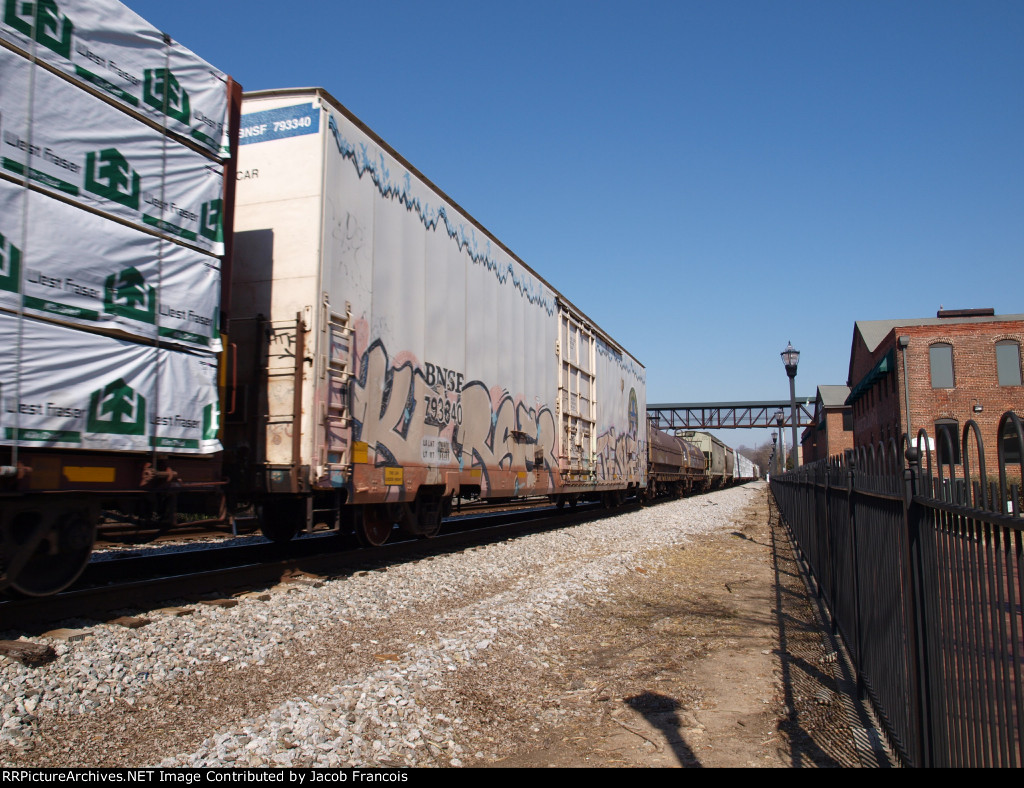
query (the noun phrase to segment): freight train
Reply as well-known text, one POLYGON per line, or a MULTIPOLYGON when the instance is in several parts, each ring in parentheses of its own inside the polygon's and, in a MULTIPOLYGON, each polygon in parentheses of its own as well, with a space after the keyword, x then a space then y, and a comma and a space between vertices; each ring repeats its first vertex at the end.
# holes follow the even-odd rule
POLYGON ((675 497, 717 489, 737 483, 743 483, 760 478, 759 469, 754 463, 709 433, 692 431, 678 431, 674 437, 655 428, 653 421, 649 424, 647 484, 640 497, 645 501, 668 496, 675 497))
POLYGON ((100 515, 170 525, 181 511, 222 521, 254 512, 265 535, 281 542, 323 523, 375 546, 397 529, 423 538, 436 534, 454 496, 493 499, 545 495, 560 503, 686 492, 714 485, 707 460, 688 442, 647 431, 644 366, 323 89, 241 92, 238 85, 114 0, 66 0, 57 6, 8 3, 0 29, 0 117, 5 154, 0 181, 0 588, 28 595, 52 594, 73 582, 88 561, 100 515))

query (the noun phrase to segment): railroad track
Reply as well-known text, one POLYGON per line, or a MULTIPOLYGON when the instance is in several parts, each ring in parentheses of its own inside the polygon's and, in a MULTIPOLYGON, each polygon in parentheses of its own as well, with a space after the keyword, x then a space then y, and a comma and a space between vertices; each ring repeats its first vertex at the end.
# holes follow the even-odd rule
MULTIPOLYGON (((225 523, 213 524, 207 521, 197 523, 183 522, 170 527, 144 526, 125 520, 112 519, 99 525, 94 549, 116 548, 128 545, 132 546, 231 539, 239 535, 259 532, 258 521, 252 516, 251 524, 243 529, 233 530, 231 525, 225 523)), ((489 513, 523 511, 547 507, 550 505, 547 495, 525 499, 493 502, 476 500, 456 502, 449 519, 489 513)), ((318 530, 326 533, 330 529, 325 525, 318 530)))
POLYGON ((106 620, 164 604, 219 600, 242 592, 269 587, 295 576, 335 577, 366 569, 379 569, 420 556, 459 551, 470 547, 502 541, 529 533, 602 519, 641 508, 638 503, 630 502, 612 511, 595 504, 581 504, 574 509, 558 510, 551 506, 495 513, 464 514, 446 519, 441 534, 431 540, 414 539, 390 543, 378 548, 357 548, 354 540, 333 533, 308 535, 285 544, 267 542, 173 552, 153 550, 146 554, 92 561, 77 583, 65 592, 49 597, 0 601, 0 629, 39 635, 61 621, 79 618, 106 620))

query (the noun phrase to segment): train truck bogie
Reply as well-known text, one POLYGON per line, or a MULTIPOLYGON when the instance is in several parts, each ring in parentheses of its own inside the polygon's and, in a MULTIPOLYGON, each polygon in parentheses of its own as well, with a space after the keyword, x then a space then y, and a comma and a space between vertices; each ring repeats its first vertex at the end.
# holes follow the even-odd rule
POLYGON ((7 590, 26 596, 46 596, 63 590, 78 578, 88 563, 94 542, 99 511, 94 499, 67 497, 58 502, 43 502, 38 499, 15 500, 0 498, 0 591, 7 590))

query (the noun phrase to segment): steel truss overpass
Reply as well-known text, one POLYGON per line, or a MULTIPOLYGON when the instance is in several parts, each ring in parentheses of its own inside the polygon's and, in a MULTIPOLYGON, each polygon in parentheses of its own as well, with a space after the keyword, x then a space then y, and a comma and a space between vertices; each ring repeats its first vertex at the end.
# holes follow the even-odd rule
MULTIPOLYGON (((647 404, 647 415, 658 428, 666 431, 690 429, 695 430, 722 429, 775 428, 779 426, 776 416, 781 411, 783 429, 792 427, 791 404, 789 400, 774 401, 689 403, 671 404, 647 404)), ((814 409, 816 397, 797 397, 797 428, 808 426, 814 423, 814 409)))

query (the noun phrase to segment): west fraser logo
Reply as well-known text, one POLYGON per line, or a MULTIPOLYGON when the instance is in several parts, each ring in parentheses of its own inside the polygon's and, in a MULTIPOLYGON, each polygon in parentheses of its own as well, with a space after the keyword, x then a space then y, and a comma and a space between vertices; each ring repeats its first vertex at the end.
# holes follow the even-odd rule
POLYGON ((126 384, 124 380, 119 378, 113 381, 101 390, 94 392, 90 397, 90 404, 87 421, 87 431, 97 433, 105 433, 123 435, 144 435, 146 400, 126 384))
POLYGON ((29 0, 5 0, 4 22, 19 32, 63 57, 70 59, 73 25, 69 19, 63 15, 54 0, 37 0, 33 3, 29 0))
POLYGON ((0 233, 0 290, 18 292, 20 265, 20 250, 0 233))
POLYGON ((218 437, 220 417, 220 409, 218 403, 211 403, 204 407, 203 414, 203 440, 214 440, 218 437))
POLYGON ((137 172, 132 169, 123 155, 113 147, 99 151, 87 153, 86 160, 85 189, 101 197, 111 200, 138 211, 141 179, 137 172))
POLYGON ((202 204, 201 211, 201 217, 200 232, 202 236, 216 243, 223 243, 222 218, 222 199, 216 199, 202 204))
POLYGON ((639 421, 638 402, 635 388, 631 388, 629 396, 628 409, 629 430, 631 435, 636 435, 639 427, 639 421))
POLYGON ((146 286, 144 277, 136 268, 130 267, 123 270, 118 274, 109 276, 105 279, 104 304, 108 312, 139 321, 154 324, 156 317, 156 294, 154 286, 146 286))
POLYGON ((166 116, 188 125, 191 117, 188 93, 181 86, 171 71, 165 68, 146 69, 144 73, 144 101, 149 105, 163 112, 166 116))

